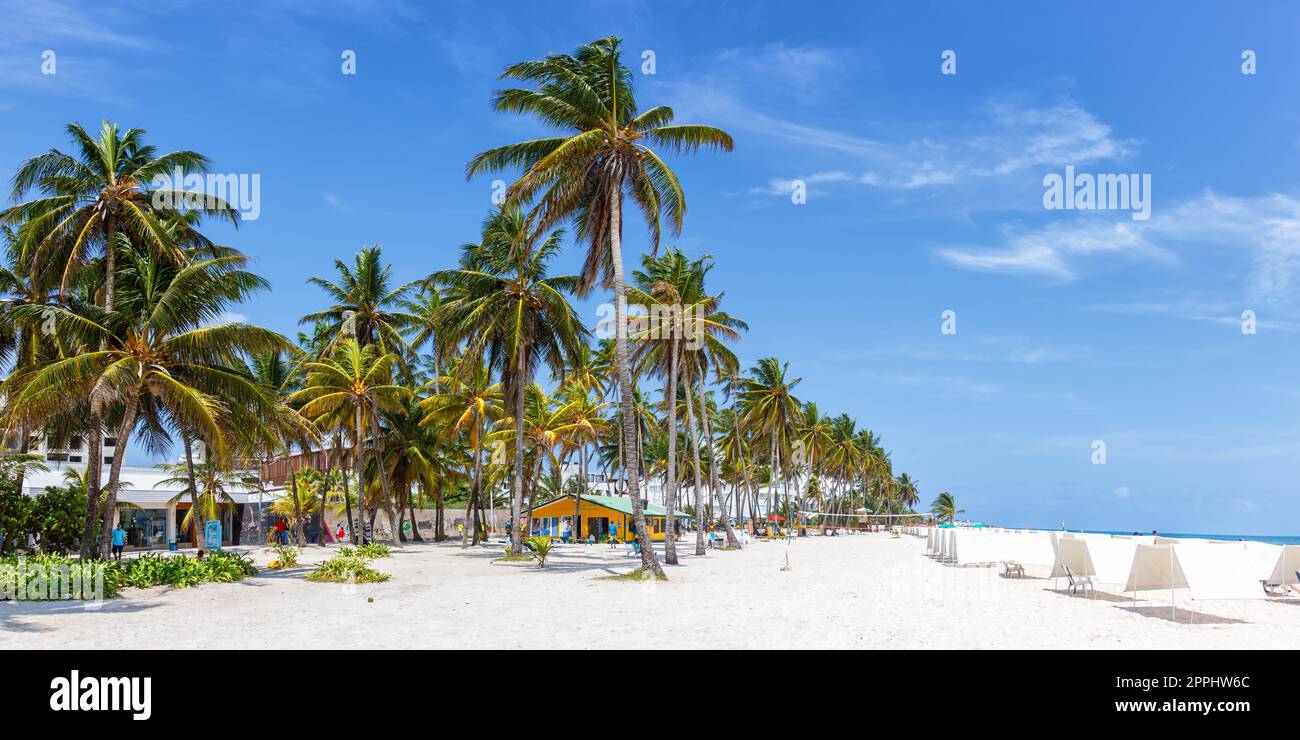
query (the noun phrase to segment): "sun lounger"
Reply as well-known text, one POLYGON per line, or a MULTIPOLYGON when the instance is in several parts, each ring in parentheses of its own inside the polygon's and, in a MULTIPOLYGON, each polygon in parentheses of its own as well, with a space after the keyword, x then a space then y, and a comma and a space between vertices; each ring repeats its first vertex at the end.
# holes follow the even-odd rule
POLYGON ((1067 565, 1065 569, 1071 592, 1076 594, 1081 588, 1086 595, 1088 589, 1091 588, 1095 596, 1095 586, 1089 576, 1080 576, 1073 573, 1067 565))

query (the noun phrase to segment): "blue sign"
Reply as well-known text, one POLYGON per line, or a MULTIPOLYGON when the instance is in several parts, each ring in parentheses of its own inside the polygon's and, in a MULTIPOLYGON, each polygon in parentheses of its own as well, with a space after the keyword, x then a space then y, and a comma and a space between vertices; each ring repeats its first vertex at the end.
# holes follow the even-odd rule
POLYGON ((211 520, 206 522, 205 527, 205 538, 204 536, 205 547, 209 550, 219 550, 221 546, 222 535, 221 522, 218 520, 211 520))

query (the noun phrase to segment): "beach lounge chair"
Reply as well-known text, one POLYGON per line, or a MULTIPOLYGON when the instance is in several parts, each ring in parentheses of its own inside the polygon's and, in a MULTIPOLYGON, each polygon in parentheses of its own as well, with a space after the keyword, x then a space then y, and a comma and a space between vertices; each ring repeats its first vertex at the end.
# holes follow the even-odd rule
POLYGON ((1067 565, 1065 569, 1071 592, 1076 594, 1081 588, 1086 595, 1088 589, 1091 588, 1095 596, 1095 587, 1090 577, 1077 575, 1072 572, 1067 565))

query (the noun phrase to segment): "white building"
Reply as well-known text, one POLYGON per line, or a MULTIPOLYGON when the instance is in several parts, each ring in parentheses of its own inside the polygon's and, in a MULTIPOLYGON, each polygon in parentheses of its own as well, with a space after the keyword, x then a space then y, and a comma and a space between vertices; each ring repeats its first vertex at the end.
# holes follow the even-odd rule
MULTIPOLYGON (((120 471, 121 486, 116 500, 129 506, 119 507, 115 518, 127 532, 128 549, 167 549, 170 542, 176 541, 181 548, 187 546, 188 533, 178 538, 179 527, 191 505, 187 494, 172 502, 188 488, 180 483, 162 483, 174 475, 161 468, 124 465, 120 471)), ((273 491, 260 491, 252 488, 241 490, 237 487, 230 491, 235 507, 221 507, 222 544, 262 542, 262 512, 277 498, 273 491)), ((48 450, 41 446, 32 453, 43 455, 48 470, 28 474, 24 480, 24 495, 39 495, 48 487, 61 487, 67 485, 66 475, 71 469, 83 475, 87 464, 76 458, 84 457, 84 445, 80 456, 76 454, 77 448, 71 445, 66 450, 48 450)), ((203 460, 203 448, 199 444, 194 451, 196 463, 203 460)), ((110 473, 109 464, 104 464, 100 481, 107 481, 110 473)))

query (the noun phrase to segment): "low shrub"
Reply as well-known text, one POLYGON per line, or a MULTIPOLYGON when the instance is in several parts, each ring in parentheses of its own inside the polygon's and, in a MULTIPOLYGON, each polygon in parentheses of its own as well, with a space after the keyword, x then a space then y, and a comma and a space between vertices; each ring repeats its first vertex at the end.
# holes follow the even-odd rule
POLYGON ((527 547, 537 559, 539 567, 544 568, 546 560, 549 554, 553 549, 552 537, 542 536, 534 536, 529 538, 526 542, 527 547))
POLYGON ((78 559, 55 554, 41 554, 28 556, 0 556, 0 600, 89 600, 117 596, 124 584, 122 574, 115 564, 100 562, 84 563, 78 559))
POLYGON ((274 570, 279 569, 292 568, 298 565, 299 550, 295 547, 286 545, 281 545, 277 544, 272 548, 276 553, 276 558, 269 563, 267 567, 274 570))
POLYGON ((392 556, 392 551, 390 547, 381 543, 375 542, 358 546, 357 551, 361 556, 372 559, 388 558, 392 556))
POLYGON ((256 569, 249 558, 237 554, 217 551, 210 554, 203 560, 186 556, 172 556, 153 553, 146 553, 136 558, 115 564, 121 571, 125 585, 142 588, 164 585, 182 588, 206 582, 230 583, 256 574, 256 569))
POLYGON ((323 562, 313 571, 306 576, 306 580, 316 582, 343 583, 375 583, 387 581, 392 576, 369 567, 367 558, 352 552, 352 548, 341 548, 340 554, 323 562), (350 551, 344 554, 343 550, 350 551))

